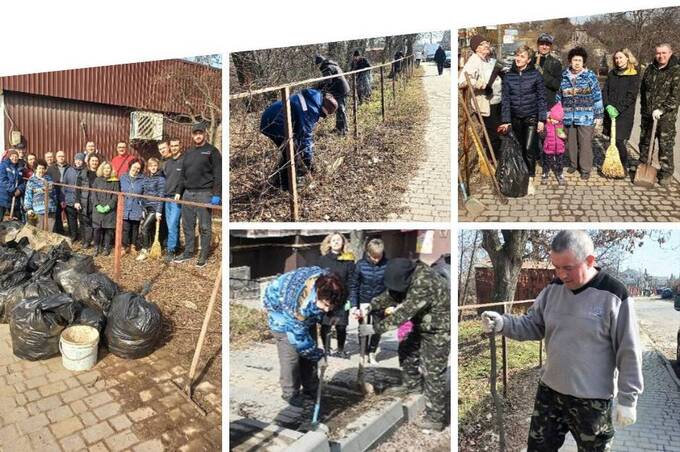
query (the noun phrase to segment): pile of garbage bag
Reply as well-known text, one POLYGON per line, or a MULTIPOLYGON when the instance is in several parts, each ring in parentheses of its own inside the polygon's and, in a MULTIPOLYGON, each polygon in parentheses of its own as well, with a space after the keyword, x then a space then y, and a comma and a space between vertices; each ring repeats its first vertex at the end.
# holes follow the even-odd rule
MULTIPOLYGON (((17 240, 0 241, 0 323, 9 323, 13 350, 17 357, 29 360, 45 359, 59 354, 59 339, 62 331, 70 325, 88 325, 97 329, 104 339, 100 342, 116 355, 128 359, 141 358, 153 352, 161 335, 162 325, 162 316, 158 307, 145 299, 143 295, 132 293, 123 293, 116 283, 103 273, 98 272, 92 257, 73 252, 65 241, 39 250, 34 250, 26 237, 17 240)), ((0 235, 15 232, 1 222, 0 235)))

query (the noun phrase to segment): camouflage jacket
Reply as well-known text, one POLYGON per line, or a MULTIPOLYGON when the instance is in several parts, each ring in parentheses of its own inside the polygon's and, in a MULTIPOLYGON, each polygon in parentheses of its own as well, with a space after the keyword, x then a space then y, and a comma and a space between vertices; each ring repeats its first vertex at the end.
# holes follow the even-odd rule
POLYGON ((680 62, 675 55, 672 55, 666 67, 659 69, 656 61, 646 67, 642 78, 640 91, 641 103, 641 115, 644 117, 650 117, 655 109, 662 109, 664 116, 661 118, 675 121, 680 101, 680 62))
MULTIPOLYGON (((374 325, 376 334, 381 334, 388 330, 396 328, 407 320, 412 320, 416 329, 425 332, 450 331, 450 292, 446 285, 446 281, 431 268, 419 261, 412 275, 411 284, 407 290, 405 298, 393 313, 374 325)), ((390 306, 394 306, 399 303, 391 297, 388 290, 371 301, 372 311, 383 310, 390 306)))

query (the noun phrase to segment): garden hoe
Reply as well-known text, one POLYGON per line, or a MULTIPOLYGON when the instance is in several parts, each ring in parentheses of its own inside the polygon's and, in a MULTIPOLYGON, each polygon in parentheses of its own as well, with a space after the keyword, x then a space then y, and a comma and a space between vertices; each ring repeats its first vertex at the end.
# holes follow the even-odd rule
POLYGON ((505 444, 504 419, 503 418, 503 407, 501 397, 498 393, 496 388, 497 376, 497 362, 496 343, 495 332, 492 331, 489 335, 491 360, 490 387, 491 394, 495 405, 496 423, 499 435, 499 452, 505 452, 506 449, 505 444))
MULTIPOLYGON (((373 385, 365 382, 365 372, 364 368, 366 353, 366 347, 368 343, 369 345, 371 336, 359 336, 360 346, 360 358, 357 375, 357 383, 359 391, 364 395, 371 394, 375 392, 373 385)), ((368 322, 369 320, 368 312, 370 311, 370 303, 362 303, 360 309, 363 321, 368 322)))
MULTIPOLYGON (((321 396, 323 387, 325 370, 327 366, 327 356, 324 355, 323 359, 326 364, 326 366, 319 367, 319 379, 315 404, 311 423, 304 423, 299 429, 303 431, 310 431, 319 432, 327 435, 331 431, 326 424, 319 422, 320 407, 321 401, 321 396)), ((330 333, 324 340, 326 346, 325 350, 328 351, 330 346, 330 333)))

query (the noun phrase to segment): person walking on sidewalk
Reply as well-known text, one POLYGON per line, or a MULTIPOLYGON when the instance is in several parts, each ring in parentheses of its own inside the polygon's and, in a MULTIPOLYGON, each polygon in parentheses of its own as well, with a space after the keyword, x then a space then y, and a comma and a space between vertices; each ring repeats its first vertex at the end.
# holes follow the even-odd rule
POLYGON ((643 389, 641 348, 633 301, 623 284, 595 265, 594 244, 585 231, 568 230, 557 233, 550 246, 550 256, 557 277, 543 290, 525 315, 502 315, 494 311, 482 312, 482 324, 485 331, 492 334, 498 333, 516 340, 545 340, 547 359, 538 386, 528 439, 528 451, 556 451, 562 446, 567 432, 571 432, 580 450, 595 451, 609 451, 615 431, 612 418, 622 427, 636 422, 636 402, 643 389), (615 414, 611 415, 616 377, 618 394, 615 414))
MULTIPOLYGON (((207 142, 206 125, 202 122, 194 125, 192 129, 192 137, 194 145, 187 153, 183 161, 181 172, 181 177, 175 198, 198 203, 217 205, 221 205, 221 153, 217 148, 207 142)), ((197 267, 205 266, 209 255, 212 235, 211 213, 209 208, 186 205, 183 208, 182 216, 185 239, 185 248, 184 253, 173 261, 179 263, 191 259, 195 251, 195 230, 197 221, 199 226, 200 246, 200 254, 196 262, 197 267)))
POLYGON ((443 74, 444 66, 446 59, 446 53, 440 44, 437 49, 434 56, 434 60, 436 63, 438 72, 438 76, 443 74))
POLYGON ((416 420, 415 425, 424 430, 442 431, 448 420, 446 415, 449 398, 449 387, 446 376, 450 351, 450 291, 444 278, 425 263, 404 258, 394 258, 387 262, 384 281, 387 290, 372 301, 373 311, 383 310, 386 315, 384 319, 376 323, 359 325, 359 336, 380 335, 389 330, 399 327, 399 362, 403 369, 403 385, 387 389, 386 393, 394 395, 403 395, 420 392, 424 386, 426 405, 425 416, 416 420), (410 322, 408 335, 403 339, 403 324, 410 322))
POLYGON ((338 276, 329 273, 319 267, 302 267, 282 275, 270 283, 265 290, 263 302, 268 314, 268 324, 276 340, 280 369, 280 382, 283 399, 292 406, 299 407, 303 405, 303 397, 314 398, 318 387, 317 365, 326 365, 324 351, 316 346, 316 341, 311 332, 321 320, 323 315, 344 304, 346 296, 346 289, 338 276))

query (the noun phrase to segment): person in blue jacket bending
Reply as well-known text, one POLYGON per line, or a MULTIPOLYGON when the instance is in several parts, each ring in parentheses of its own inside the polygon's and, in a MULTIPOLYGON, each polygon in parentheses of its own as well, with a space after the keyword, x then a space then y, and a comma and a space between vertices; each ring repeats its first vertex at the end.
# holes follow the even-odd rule
POLYGON ((316 346, 316 324, 321 322, 323 313, 331 311, 344 302, 346 293, 345 287, 339 277, 318 267, 304 267, 281 275, 267 286, 264 296, 264 306, 268 312, 268 323, 276 341, 280 367, 280 382, 282 390, 282 398, 292 406, 301 407, 303 403, 302 397, 314 398, 318 386, 317 365, 326 366, 326 361, 321 359, 324 355, 324 351, 316 346), (300 386, 303 391, 300 395, 300 386))
MULTIPOLYGON (((333 114, 337 108, 337 102, 332 94, 313 89, 304 89, 289 96, 290 103, 297 175, 302 175, 312 168, 312 162, 314 150, 313 130, 319 120, 333 114)), ((288 149, 285 142, 285 127, 283 102, 279 100, 268 107, 262 114, 260 125, 260 131, 274 142, 281 151, 281 157, 273 180, 283 189, 288 189, 288 149)))

